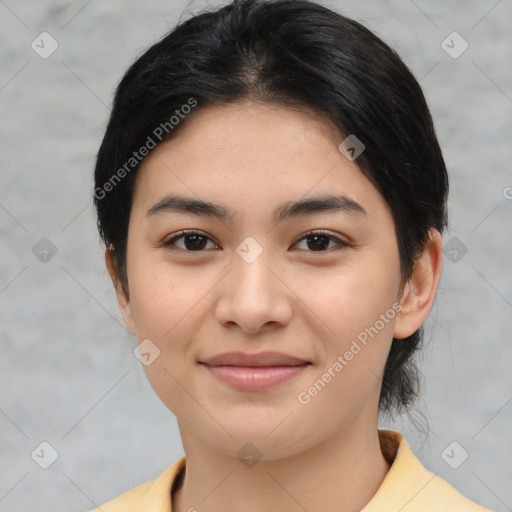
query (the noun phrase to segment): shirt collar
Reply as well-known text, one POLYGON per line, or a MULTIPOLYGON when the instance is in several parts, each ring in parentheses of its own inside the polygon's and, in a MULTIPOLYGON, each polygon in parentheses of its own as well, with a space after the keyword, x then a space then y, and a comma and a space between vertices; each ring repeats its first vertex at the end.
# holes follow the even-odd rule
MULTIPOLYGON (((382 452, 390 465, 390 469, 378 490, 367 505, 360 512, 382 512, 388 510, 390 506, 394 509, 408 511, 407 504, 415 499, 430 482, 438 476, 426 470, 414 454, 406 440, 400 433, 388 430, 379 430, 379 439, 382 452)), ((151 484, 144 496, 141 505, 141 510, 150 510, 154 512, 171 512, 171 491, 179 484, 185 470, 186 457, 182 456, 163 471, 151 484)))

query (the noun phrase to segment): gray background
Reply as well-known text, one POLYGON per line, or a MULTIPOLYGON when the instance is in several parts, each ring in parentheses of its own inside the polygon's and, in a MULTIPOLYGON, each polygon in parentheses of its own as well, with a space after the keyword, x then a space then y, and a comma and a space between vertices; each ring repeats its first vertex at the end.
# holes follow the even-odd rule
MULTIPOLYGON (((183 453, 175 418, 155 397, 133 352, 134 341, 124 329, 104 263, 92 209, 92 167, 106 123, 113 89, 130 62, 145 48, 173 27, 187 6, 187 0, 148 0, 144 2, 111 0, 69 1, 0 0, 0 118, 1 122, 0 251, 0 511, 24 510, 85 511, 154 476, 183 453), (42 31, 48 31, 60 46, 49 58, 43 60, 30 46, 42 31), (49 469, 42 469, 30 455, 45 440, 59 453, 49 469), (47 236, 58 250, 41 262, 31 248, 47 236)), ((406 416, 381 425, 403 432, 424 464, 470 498, 497 511, 512 511, 511 464, 512 379, 510 369, 512 346, 512 314, 511 244, 512 188, 512 1, 343 1, 322 2, 366 24, 398 51, 420 81, 430 105, 451 177, 450 229, 445 235, 445 266, 435 308, 427 323, 426 345, 421 357, 425 391, 411 419, 406 416), (450 57, 440 43, 455 30, 470 44, 459 58, 450 57), (457 469, 452 469, 440 454, 455 440, 454 460, 466 449, 470 458, 457 469)), ((50 450, 38 448, 33 458, 40 463, 49 462, 50 450)), ((195 2, 190 7, 194 13, 206 4, 195 2)), ((38 247, 41 252, 49 243, 43 240, 38 247)), ((460 41, 449 44, 460 51, 460 41)))

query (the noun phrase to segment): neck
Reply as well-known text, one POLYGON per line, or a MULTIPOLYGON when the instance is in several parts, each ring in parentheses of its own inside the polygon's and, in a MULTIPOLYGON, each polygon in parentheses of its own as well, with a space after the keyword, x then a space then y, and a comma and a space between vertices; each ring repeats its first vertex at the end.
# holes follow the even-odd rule
POLYGON ((352 428, 338 433, 312 448, 289 457, 271 460, 262 459, 248 468, 236 457, 229 456, 205 444, 187 429, 179 425, 186 453, 186 471, 183 484, 172 496, 172 512, 183 512, 206 509, 210 512, 223 512, 227 509, 236 511, 257 512, 264 510, 270 512, 302 508, 310 512, 353 512, 360 511, 373 497, 382 483, 390 467, 382 453, 376 424, 363 428, 352 428))

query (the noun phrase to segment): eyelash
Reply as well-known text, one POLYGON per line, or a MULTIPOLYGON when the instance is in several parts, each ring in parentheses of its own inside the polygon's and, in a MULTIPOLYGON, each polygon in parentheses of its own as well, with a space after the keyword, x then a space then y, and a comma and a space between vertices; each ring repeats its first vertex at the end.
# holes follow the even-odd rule
MULTIPOLYGON (((177 240, 185 238, 186 236, 197 235, 208 239, 213 242, 210 237, 198 231, 182 231, 162 243, 163 246, 186 253, 201 253, 206 251, 204 250, 192 251, 190 250, 172 247, 177 240)), ((324 236, 331 240, 335 241, 338 248, 350 247, 350 244, 326 232, 319 230, 321 231, 311 231, 304 234, 294 245, 306 239, 317 235, 324 236)), ((305 252, 316 253, 329 253, 333 251, 327 250, 314 251, 308 250, 305 252)))

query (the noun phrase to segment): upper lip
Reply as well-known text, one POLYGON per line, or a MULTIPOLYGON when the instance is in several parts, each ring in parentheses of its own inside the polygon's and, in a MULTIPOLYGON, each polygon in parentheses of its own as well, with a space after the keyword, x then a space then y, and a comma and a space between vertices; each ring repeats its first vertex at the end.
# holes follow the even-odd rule
POLYGON ((230 352, 226 353, 222 353, 198 362, 211 366, 247 366, 260 367, 283 366, 295 366, 305 364, 309 364, 309 361, 279 352, 265 352, 254 354, 249 354, 241 352, 230 352))

